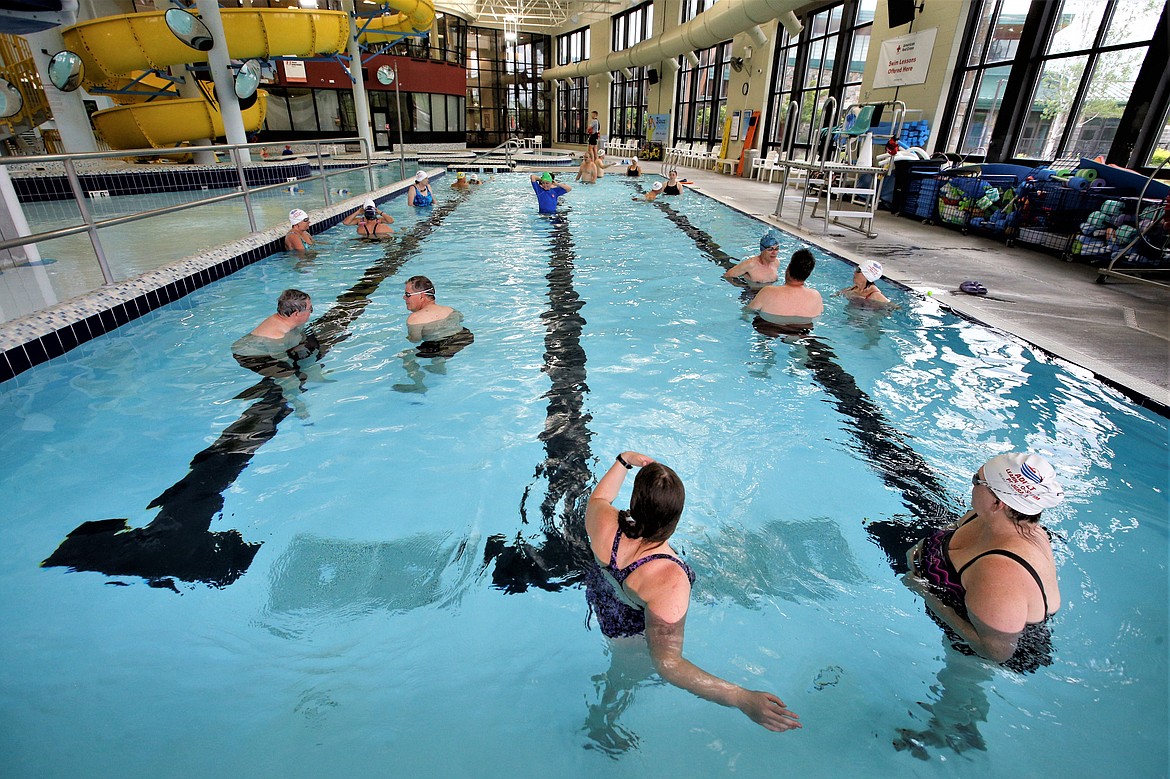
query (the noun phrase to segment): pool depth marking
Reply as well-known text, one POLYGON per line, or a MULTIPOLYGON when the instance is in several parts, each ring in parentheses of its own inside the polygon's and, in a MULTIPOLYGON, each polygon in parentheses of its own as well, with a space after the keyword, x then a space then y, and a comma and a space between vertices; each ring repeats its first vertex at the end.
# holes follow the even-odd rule
MULTIPOLYGON (((540 315, 546 329, 543 371, 549 375, 551 387, 544 397, 548 399, 545 427, 538 438, 545 444, 546 458, 536 469, 535 476, 548 478, 548 491, 541 503, 542 529, 546 537, 539 547, 531 545, 519 532, 510 546, 502 535, 490 536, 485 547, 485 566, 494 559, 493 584, 511 594, 525 591, 529 586, 554 591, 579 581, 592 558, 584 530, 584 509, 593 475, 589 467, 592 433, 587 426, 593 417, 583 409, 583 397, 587 391, 586 354, 580 342, 585 319, 579 312, 584 304, 574 287, 575 251, 565 210, 551 218, 548 287, 549 309, 540 315), (557 505, 563 505, 558 523, 557 505)), ((520 508, 522 522, 527 525, 526 506, 532 485, 523 492, 520 508)))
MULTIPOLYGON (((139 576, 155 585, 175 589, 172 578, 223 587, 235 582, 249 567, 262 543, 245 541, 237 530, 210 532, 210 524, 224 507, 223 492, 239 477, 261 445, 273 438, 280 422, 292 412, 278 385, 269 377, 236 396, 242 399, 259 398, 208 447, 194 456, 187 474, 150 503, 147 509, 161 508, 155 519, 144 527, 131 529, 126 518, 87 521, 77 527, 43 563, 42 567, 66 566, 78 571, 92 571, 111 576, 139 576)), ((379 286, 418 252, 421 242, 444 220, 462 199, 451 199, 389 246, 385 257, 365 271, 361 279, 337 298, 337 303, 310 326, 321 344, 321 356, 349 336, 349 327, 364 311, 379 286)))
MULTIPOLYGON (((804 363, 820 386, 833 398, 838 412, 850 422, 846 429, 858 442, 860 451, 885 484, 901 494, 903 503, 915 517, 909 521, 882 520, 866 524, 869 532, 889 557, 895 571, 904 570, 904 552, 925 534, 925 528, 937 526, 954 515, 955 510, 944 486, 934 471, 906 441, 907 437, 886 420, 879 405, 858 386, 854 377, 839 365, 835 354, 829 345, 814 335, 801 337, 792 347, 804 349, 804 363)), ((669 205, 656 199, 653 203, 714 263, 726 270, 738 262, 721 249, 713 237, 693 224, 669 205)))

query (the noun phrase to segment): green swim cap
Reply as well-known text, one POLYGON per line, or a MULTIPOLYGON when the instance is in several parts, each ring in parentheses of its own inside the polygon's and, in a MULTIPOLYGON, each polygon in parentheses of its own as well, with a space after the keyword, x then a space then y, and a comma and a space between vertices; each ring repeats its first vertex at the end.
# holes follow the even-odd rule
POLYGON ((548 181, 550 182, 554 180, 550 172, 544 172, 539 179, 542 181, 548 181))

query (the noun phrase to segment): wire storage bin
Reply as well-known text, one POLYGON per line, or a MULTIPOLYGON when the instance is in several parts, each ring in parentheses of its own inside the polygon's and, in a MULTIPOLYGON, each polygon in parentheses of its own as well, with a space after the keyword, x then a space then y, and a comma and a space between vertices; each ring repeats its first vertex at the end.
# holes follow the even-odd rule
POLYGON ((1098 196, 1094 210, 1085 217, 1078 234, 1073 237, 1065 259, 1072 261, 1079 259, 1097 264, 1118 263, 1129 266, 1142 266, 1154 269, 1169 267, 1163 222, 1164 200, 1150 198, 1098 196))
POLYGON ((905 200, 899 213, 905 216, 918 219, 929 224, 934 222, 937 218, 937 207, 939 184, 937 167, 912 168, 909 173, 909 181, 906 191, 905 200))
POLYGON ((1082 225, 1088 216, 1108 193, 1099 188, 1092 195, 1089 190, 1077 189, 1067 186, 1060 180, 1042 180, 1028 179, 1018 188, 1015 200, 1018 213, 1016 234, 1009 244, 1014 240, 1064 256, 1070 250, 1074 237, 1081 233, 1082 225))
POLYGON ((989 234, 1003 236, 1009 228, 1008 221, 1010 217, 1010 229, 1014 230, 1017 218, 1014 214, 1014 207, 1001 212, 1014 201, 1018 178, 1010 174, 981 174, 978 168, 973 169, 967 168, 939 174, 938 211, 939 223, 957 228, 966 234, 971 229, 973 220, 977 228, 989 234))

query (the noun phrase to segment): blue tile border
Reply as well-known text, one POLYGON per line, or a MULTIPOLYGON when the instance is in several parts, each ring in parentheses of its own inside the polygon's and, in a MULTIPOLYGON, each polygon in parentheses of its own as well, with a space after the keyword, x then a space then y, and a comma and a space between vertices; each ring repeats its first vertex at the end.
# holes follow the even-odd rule
MULTIPOLYGON (((38 365, 63 354, 90 340, 186 296, 191 292, 225 277, 246 266, 284 250, 285 227, 279 226, 211 249, 108 287, 104 287, 27 316, 0 325, 0 382, 5 382, 38 365)), ((369 197, 380 203, 405 193, 412 181, 404 181, 310 212, 312 234, 318 234, 334 226, 369 197)), ((430 170, 432 180, 442 177, 446 170, 430 170)))

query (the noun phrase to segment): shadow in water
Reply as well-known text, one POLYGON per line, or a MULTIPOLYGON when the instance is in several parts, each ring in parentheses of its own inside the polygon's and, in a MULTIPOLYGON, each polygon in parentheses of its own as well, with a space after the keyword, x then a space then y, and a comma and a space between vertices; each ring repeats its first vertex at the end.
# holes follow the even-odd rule
MULTIPOLYGON (((278 384, 270 376, 240 393, 237 398, 256 401, 225 429, 216 442, 193 457, 189 472, 152 502, 147 509, 161 508, 155 519, 143 528, 131 529, 126 519, 110 519, 86 522, 77 527, 41 565, 45 567, 65 566, 77 571, 91 571, 113 576, 137 576, 177 591, 172 579, 224 587, 234 582, 248 569, 261 544, 244 540, 237 530, 209 532, 210 524, 223 509, 223 492, 240 476, 259 447, 275 436, 279 423, 292 412, 278 384)), ((387 246, 387 253, 379 262, 367 269, 357 283, 337 298, 335 305, 311 325, 323 358, 330 348, 349 337, 350 326, 365 309, 379 285, 419 251, 421 241, 445 219, 456 203, 450 202, 401 237, 397 244, 387 246)))
POLYGON ((422 533, 388 542, 360 542, 303 535, 293 537, 286 550, 273 564, 265 620, 269 630, 283 637, 296 638, 318 626, 371 613, 400 613, 429 606, 448 607, 458 602, 475 574, 477 563, 475 556, 467 554, 470 541, 453 533, 422 533))

